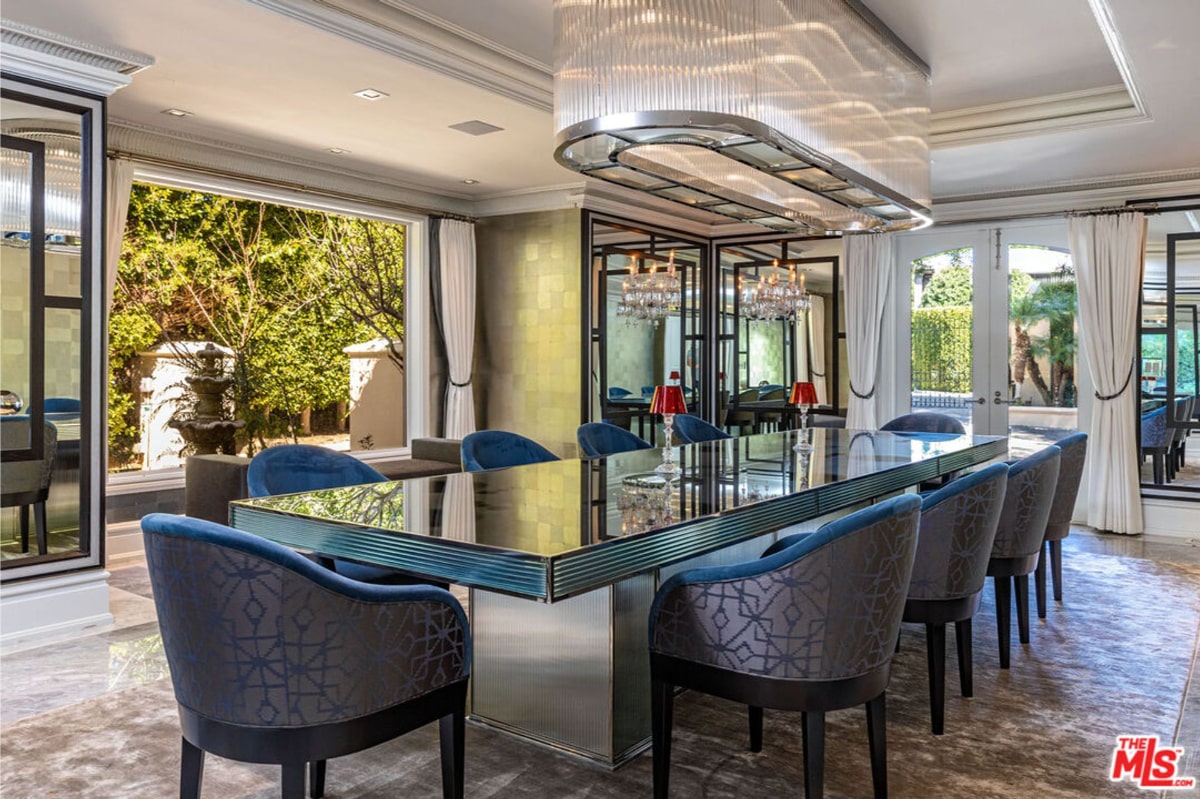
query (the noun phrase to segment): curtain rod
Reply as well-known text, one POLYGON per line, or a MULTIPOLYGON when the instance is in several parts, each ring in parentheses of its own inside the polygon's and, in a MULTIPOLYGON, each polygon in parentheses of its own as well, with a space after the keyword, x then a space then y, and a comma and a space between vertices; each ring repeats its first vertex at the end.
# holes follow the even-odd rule
MULTIPOLYGON (((1154 215, 1176 211, 1192 210, 1188 207, 1160 206, 1160 201, 1151 201, 1133 201, 1121 206, 1111 206, 1073 210, 1064 210, 1014 214, 939 221, 934 223, 933 227, 1028 219, 1100 215, 1107 215, 1133 211, 1139 211, 1148 215, 1154 215)), ((1167 198, 1171 200, 1189 199, 1189 197, 1167 198)), ((1197 197, 1197 207, 1200 207, 1200 197, 1197 197)))
POLYGON ((427 216, 431 218, 446 218, 475 223, 476 218, 445 211, 437 210, 376 199, 372 199, 287 181, 245 175, 213 168, 188 164, 163 158, 110 148, 105 155, 110 158, 119 158, 139 163, 181 170, 215 178, 236 180, 265 188, 286 190, 323 198, 378 206, 385 209, 427 216))

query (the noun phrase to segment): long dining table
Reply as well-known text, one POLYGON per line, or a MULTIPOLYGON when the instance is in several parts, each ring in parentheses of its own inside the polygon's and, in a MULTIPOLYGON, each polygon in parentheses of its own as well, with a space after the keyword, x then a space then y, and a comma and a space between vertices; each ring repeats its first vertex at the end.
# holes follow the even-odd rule
POLYGON ((665 477, 656 471, 664 451, 649 449, 589 460, 563 460, 484 472, 464 473, 231 502, 232 526, 295 548, 398 569, 421 578, 468 587, 473 643, 470 718, 615 768, 644 750, 650 742, 650 697, 647 628, 648 611, 659 583, 684 568, 755 559, 782 530, 853 509, 919 484, 1007 455, 1007 440, 1001 437, 816 429, 747 436, 674 448, 679 474, 665 477), (796 450, 802 434, 809 449, 796 450))

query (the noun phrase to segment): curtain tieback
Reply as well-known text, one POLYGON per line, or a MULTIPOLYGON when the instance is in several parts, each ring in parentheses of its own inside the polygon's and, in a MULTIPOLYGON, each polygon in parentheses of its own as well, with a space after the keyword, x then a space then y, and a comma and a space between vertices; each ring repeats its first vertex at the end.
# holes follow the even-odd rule
POLYGON ((817 372, 814 368, 811 372, 812 376, 822 378, 826 377, 826 373, 817 372))
POLYGON ((872 398, 875 392, 875 385, 872 386, 869 392, 865 393, 860 393, 855 387, 852 381, 849 381, 849 386, 852 393, 858 398, 863 400, 867 400, 872 398))
POLYGON ((466 382, 460 383, 456 382, 451 379, 450 383, 452 386, 461 388, 471 386, 471 381, 469 378, 466 382))
POLYGON ((1102 401, 1109 401, 1120 397, 1127 389, 1130 385, 1134 370, 1133 364, 1131 364, 1123 385, 1118 391, 1110 395, 1101 395, 1097 390, 1095 393, 1095 399, 1102 401))

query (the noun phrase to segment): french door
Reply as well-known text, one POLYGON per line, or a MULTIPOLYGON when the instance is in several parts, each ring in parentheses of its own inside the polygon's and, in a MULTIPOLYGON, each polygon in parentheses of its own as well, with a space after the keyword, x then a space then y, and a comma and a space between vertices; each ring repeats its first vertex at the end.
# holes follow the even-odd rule
POLYGON ((898 298, 912 313, 898 314, 902 340, 911 341, 910 359, 898 365, 897 384, 912 387, 904 411, 934 411, 954 416, 975 434, 1005 435, 1028 442, 1030 451, 1079 427, 1077 402, 1086 379, 1078 347, 1074 271, 1066 240, 1066 223, 1062 220, 999 227, 961 226, 903 235, 898 241, 898 298))

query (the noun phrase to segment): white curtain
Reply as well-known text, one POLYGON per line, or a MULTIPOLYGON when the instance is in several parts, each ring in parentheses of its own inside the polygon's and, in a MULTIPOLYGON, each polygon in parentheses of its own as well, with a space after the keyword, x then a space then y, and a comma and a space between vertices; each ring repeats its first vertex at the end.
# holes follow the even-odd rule
POLYGON ((1140 455, 1136 444, 1138 417, 1134 397, 1138 389, 1134 374, 1138 326, 1138 300, 1141 288, 1146 225, 1142 213, 1134 212, 1114 215, 1073 217, 1068 220, 1068 238, 1075 265, 1080 327, 1088 367, 1095 383, 1095 399, 1088 445, 1087 492, 1087 524, 1099 530, 1139 535, 1144 529, 1139 483, 1140 455))
POLYGON ((474 542, 476 537, 475 499, 472 473, 459 473, 446 476, 445 492, 443 499, 441 534, 444 538, 474 542))
POLYGON ((441 296, 441 317, 449 367, 449 384, 446 397, 444 435, 449 438, 461 438, 476 430, 472 377, 476 298, 476 257, 474 224, 462 221, 443 219, 439 221, 439 261, 441 296))
POLYGON ((846 426, 850 429, 874 429, 878 427, 875 409, 883 310, 893 269, 892 234, 853 234, 844 236, 844 252, 846 299, 846 338, 850 377, 850 393, 846 426))
POLYGON ((111 310, 119 263, 134 173, 134 164, 127 159, 109 158, 107 162, 106 190, 105 247, 105 264, 106 307, 111 310))
POLYGON ((825 336, 825 302, 824 297, 813 294, 810 297, 811 304, 808 316, 808 333, 811 343, 811 373, 819 404, 828 404, 828 395, 826 375, 825 336))

